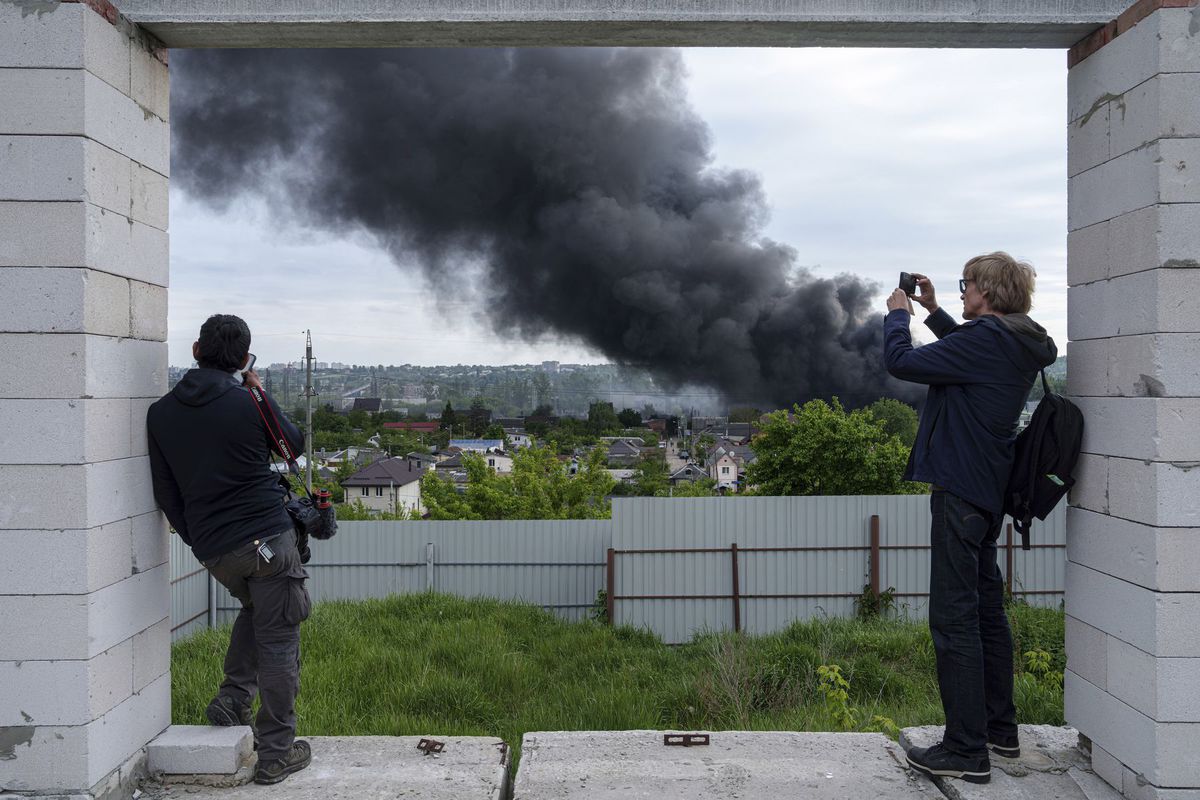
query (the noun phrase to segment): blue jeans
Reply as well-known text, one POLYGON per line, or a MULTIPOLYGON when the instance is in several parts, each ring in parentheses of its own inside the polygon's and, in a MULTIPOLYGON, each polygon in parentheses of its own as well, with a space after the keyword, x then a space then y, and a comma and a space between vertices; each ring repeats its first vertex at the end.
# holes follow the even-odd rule
POLYGON ((1004 580, 997 564, 997 544, 1004 515, 985 511, 947 491, 935 488, 931 495, 931 566, 929 620, 936 657, 938 682, 946 720, 944 747, 967 758, 987 755, 987 740, 1004 741, 1017 736, 1016 712, 1013 700, 1013 641, 1004 608, 1004 580))

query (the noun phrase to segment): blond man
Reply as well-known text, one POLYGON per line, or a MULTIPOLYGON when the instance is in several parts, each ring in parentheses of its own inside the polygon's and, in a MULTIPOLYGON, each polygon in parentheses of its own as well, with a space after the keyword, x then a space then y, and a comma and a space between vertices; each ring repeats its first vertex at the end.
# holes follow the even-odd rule
POLYGON ((1029 317, 1036 274, 1031 266, 1001 251, 975 257, 965 264, 959 284, 965 324, 958 324, 938 304, 932 282, 925 275, 915 275, 920 294, 910 295, 897 288, 888 299, 885 323, 885 366, 893 377, 930 386, 905 478, 931 484, 931 564, 929 622, 936 655, 938 683, 946 719, 943 741, 929 748, 912 748, 907 755, 910 766, 924 773, 982 783, 990 781, 990 752, 1005 757, 1020 756, 1013 693, 1013 643, 1004 607, 1004 583, 997 564, 997 543, 1003 518, 1003 496, 1011 468, 1018 418, 1039 370, 1055 361, 1058 350, 1046 331, 1029 317), (913 348, 909 326, 913 299, 930 313, 925 322, 939 340, 913 348))

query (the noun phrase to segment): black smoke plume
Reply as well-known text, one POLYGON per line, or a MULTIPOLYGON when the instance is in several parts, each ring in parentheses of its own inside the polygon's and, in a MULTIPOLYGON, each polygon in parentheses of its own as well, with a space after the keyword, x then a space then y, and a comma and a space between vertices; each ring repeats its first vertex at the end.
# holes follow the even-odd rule
POLYGON ((484 291, 487 311, 496 330, 526 337, 576 337, 616 362, 641 366, 669 385, 709 384, 734 401, 784 405, 836 394, 851 406, 908 393, 881 368, 881 311, 870 304, 876 286, 850 275, 824 280, 797 266, 795 249, 762 237, 768 207, 757 175, 714 166, 709 130, 688 103, 683 62, 677 51, 591 49, 188 51, 172 54, 173 175, 188 194, 218 207, 240 193, 266 197, 275 211, 305 226, 333 232, 366 231, 401 265, 418 264, 436 289, 449 291, 470 272, 484 291))

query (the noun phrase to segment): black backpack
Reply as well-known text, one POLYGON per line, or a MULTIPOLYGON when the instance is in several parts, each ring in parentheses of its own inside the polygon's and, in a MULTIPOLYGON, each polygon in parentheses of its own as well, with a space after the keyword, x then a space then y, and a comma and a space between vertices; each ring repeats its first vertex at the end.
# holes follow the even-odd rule
POLYGON ((1075 483, 1072 473, 1080 452, 1084 424, 1083 416, 1078 407, 1062 396, 1051 392, 1043 369, 1041 376, 1044 393, 1027 426, 1017 437, 1015 443, 1015 456, 1005 495, 1005 513, 1011 516, 1015 527, 1022 537, 1022 549, 1030 550, 1029 534, 1034 516, 1043 521, 1075 483))

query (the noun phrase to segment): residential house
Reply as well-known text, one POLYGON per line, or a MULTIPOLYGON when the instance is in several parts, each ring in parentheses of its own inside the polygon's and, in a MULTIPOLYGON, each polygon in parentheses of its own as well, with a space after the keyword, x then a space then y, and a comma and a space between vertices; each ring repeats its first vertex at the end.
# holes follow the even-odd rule
POLYGON ((749 446, 735 443, 728 439, 722 439, 713 445, 707 453, 706 462, 709 476, 715 480, 718 489, 736 492, 744 483, 745 467, 755 460, 755 453, 749 446))
POLYGON ((505 442, 501 439, 450 439, 449 444, 449 448, 457 448, 462 451, 470 451, 482 453, 495 450, 503 451, 505 442))
MULTIPOLYGON (((506 474, 512 471, 513 458, 502 451, 487 451, 479 454, 493 471, 499 474, 506 474)), ((448 458, 436 463, 435 468, 440 476, 464 469, 462 457, 464 451, 459 451, 448 458)))
POLYGON ((608 451, 607 460, 609 467, 630 467, 634 465, 640 460, 642 448, 626 440, 622 439, 611 443, 608 451))
POLYGON ((440 423, 436 421, 430 422, 420 422, 403 421, 399 422, 391 422, 383 423, 383 429, 407 430, 420 433, 436 433, 439 429, 440 423))
POLYGON ((370 510, 379 511, 414 510, 418 513, 424 512, 421 502, 419 480, 424 471, 416 460, 397 456, 379 460, 353 474, 341 484, 345 492, 345 503, 360 501, 370 510))
POLYGON ((362 467, 386 457, 386 453, 382 449, 352 447, 337 451, 325 456, 324 460, 327 465, 335 469, 348 460, 356 466, 362 467))
POLYGON ((623 483, 630 484, 635 482, 638 473, 636 469, 624 468, 611 468, 605 470, 613 479, 619 483, 623 483))
POLYGON ((365 411, 373 413, 377 413, 381 411, 381 398, 355 398, 350 411, 365 411))
POLYGON ((669 481, 673 487, 681 483, 693 483, 702 479, 709 477, 704 469, 693 463, 689 462, 669 476, 669 481))

